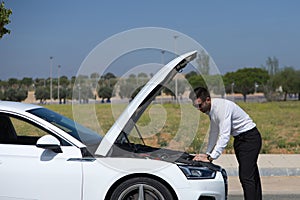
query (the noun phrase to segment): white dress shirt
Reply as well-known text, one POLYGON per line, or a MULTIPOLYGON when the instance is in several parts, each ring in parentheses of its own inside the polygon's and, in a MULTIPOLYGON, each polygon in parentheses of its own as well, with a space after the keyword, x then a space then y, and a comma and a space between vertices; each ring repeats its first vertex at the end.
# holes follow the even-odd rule
POLYGON ((238 106, 238 105, 231 101, 224 99, 214 98, 216 99, 211 99, 211 109, 208 114, 210 118, 210 123, 209 138, 207 150, 207 154, 211 156, 211 158, 216 159, 220 156, 227 145, 230 139, 230 135, 235 136, 239 135, 239 134, 250 130, 256 126, 256 125, 245 111, 238 106))

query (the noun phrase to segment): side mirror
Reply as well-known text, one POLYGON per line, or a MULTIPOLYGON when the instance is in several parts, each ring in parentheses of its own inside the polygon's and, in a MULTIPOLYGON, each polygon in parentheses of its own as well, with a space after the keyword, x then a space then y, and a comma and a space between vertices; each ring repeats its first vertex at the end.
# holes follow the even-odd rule
POLYGON ((36 142, 36 146, 40 148, 47 149, 54 151, 56 153, 62 153, 62 149, 61 149, 59 140, 53 136, 51 135, 45 135, 38 139, 37 144, 36 142))

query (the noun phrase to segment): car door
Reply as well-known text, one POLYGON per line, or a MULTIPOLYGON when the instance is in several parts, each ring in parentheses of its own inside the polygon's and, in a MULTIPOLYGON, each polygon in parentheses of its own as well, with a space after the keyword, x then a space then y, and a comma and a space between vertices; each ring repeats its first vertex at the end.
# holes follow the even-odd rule
POLYGON ((9 114, 0 113, 0 195, 0 199, 57 199, 73 199, 71 200, 81 199, 82 169, 80 159, 82 156, 79 148, 71 145, 61 146, 62 152, 56 153, 49 149, 45 149, 36 147, 36 141, 41 137, 50 133, 46 130, 29 121, 13 115, 9 114))

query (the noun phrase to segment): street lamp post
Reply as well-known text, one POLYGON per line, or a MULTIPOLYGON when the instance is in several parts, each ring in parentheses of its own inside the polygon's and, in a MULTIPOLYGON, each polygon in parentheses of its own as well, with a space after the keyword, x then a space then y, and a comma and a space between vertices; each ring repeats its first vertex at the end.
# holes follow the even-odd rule
POLYGON ((255 89, 254 94, 258 93, 257 92, 257 89, 259 85, 258 86, 257 82, 255 82, 254 87, 255 89))
POLYGON ((233 96, 234 92, 234 87, 235 83, 233 81, 231 84, 231 93, 233 96))
POLYGON ((60 105, 60 71, 61 65, 58 65, 58 92, 57 90, 58 94, 58 101, 60 105))
POLYGON ((175 58, 177 55, 177 45, 176 41, 179 36, 177 35, 172 36, 174 37, 174 48, 175 58))
POLYGON ((78 99, 80 105, 81 103, 81 89, 80 84, 77 84, 78 89, 79 93, 78 94, 78 99))
POLYGON ((52 68, 53 62, 52 59, 53 61, 53 56, 50 56, 50 103, 52 103, 52 68))
MULTIPOLYGON (((165 50, 161 50, 162 55, 161 60, 163 67, 164 65, 164 56, 165 50)), ((161 101, 161 105, 162 104, 163 92, 163 90, 161 90, 161 99, 160 97, 161 101)))
MULTIPOLYGON (((177 101, 178 93, 178 82, 176 76, 174 77, 175 79, 175 92, 176 104, 178 100, 177 101)), ((175 50, 174 54, 175 52, 175 58, 177 55, 177 39, 179 36, 178 35, 174 35, 174 52, 175 50)))
POLYGON ((235 83, 233 81, 231 84, 231 93, 233 100, 234 101, 235 101, 234 92, 234 87, 235 83))

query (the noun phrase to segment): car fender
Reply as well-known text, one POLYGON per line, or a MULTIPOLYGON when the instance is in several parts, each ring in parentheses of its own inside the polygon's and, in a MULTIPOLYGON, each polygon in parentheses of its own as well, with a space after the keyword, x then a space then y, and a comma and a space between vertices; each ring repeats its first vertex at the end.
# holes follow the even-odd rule
POLYGON ((83 175, 84 179, 83 192, 83 199, 104 199, 111 187, 121 179, 128 178, 139 175, 158 177, 157 179, 162 179, 172 187, 175 192, 176 189, 189 187, 189 183, 188 183, 186 178, 176 164, 157 160, 146 159, 132 158, 114 158, 104 157, 96 159, 92 162, 87 162, 83 164, 83 175), (101 187, 101 190, 98 188, 101 187))

